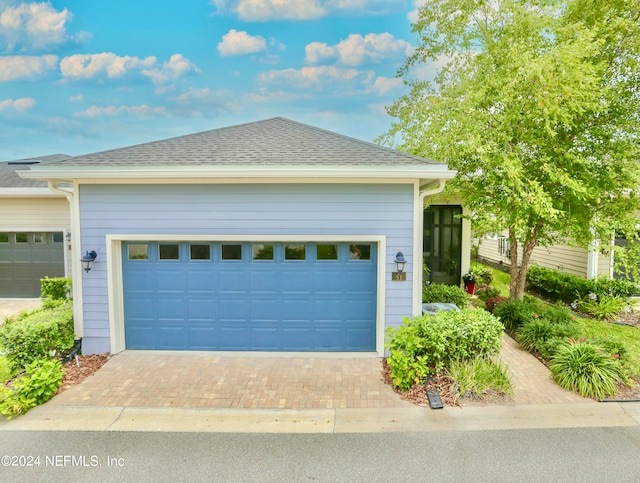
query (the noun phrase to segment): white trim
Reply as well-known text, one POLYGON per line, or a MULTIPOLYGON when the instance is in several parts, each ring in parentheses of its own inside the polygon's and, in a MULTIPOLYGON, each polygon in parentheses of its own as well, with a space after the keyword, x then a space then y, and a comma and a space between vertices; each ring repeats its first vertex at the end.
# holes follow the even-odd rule
MULTIPOLYGON (((231 178, 227 177, 215 178, 202 178, 193 177, 178 180, 180 185, 189 185, 193 184, 208 185, 249 184, 413 184, 418 179, 414 177, 400 178, 372 178, 368 177, 346 178, 308 177, 304 178, 296 177, 273 177, 267 178, 263 177, 231 178)), ((128 185, 161 185, 168 184, 175 185, 176 181, 175 178, 143 178, 145 179, 115 178, 87 179, 84 178, 75 180, 80 185, 103 185, 107 184, 128 185)), ((425 179, 419 179, 420 183, 425 179)))
POLYGON ((142 234, 106 234, 107 279, 111 354, 115 354, 126 349, 124 330, 124 297, 122 279, 122 241, 203 241, 276 242, 290 241, 295 242, 316 242, 321 241, 348 242, 369 242, 378 244, 377 279, 376 330, 376 352, 381 358, 384 354, 385 312, 386 290, 386 236, 380 235, 234 235, 142 234))
POLYGON ((352 166, 336 165, 304 165, 270 166, 248 165, 244 166, 230 165, 221 166, 189 165, 149 166, 50 166, 33 167, 28 171, 19 171, 20 176, 27 179, 59 179, 63 180, 82 179, 156 179, 168 178, 172 179, 197 178, 304 178, 357 178, 365 174, 370 178, 431 178, 452 179, 456 173, 443 164, 425 165, 385 165, 373 164, 352 166))
POLYGON ((79 254, 81 253, 80 218, 80 205, 79 196, 74 196, 78 191, 78 184, 74 183, 73 191, 69 196, 70 208, 71 240, 72 250, 71 248, 72 260, 72 285, 74 302, 74 328, 76 337, 81 338, 84 334, 84 325, 83 318, 84 308, 83 306, 82 271, 79 254))
POLYGON ((40 227, 36 228, 28 227, 27 228, 23 227, 16 228, 10 227, 4 227, 4 226, 0 228, 0 232, 8 232, 27 233, 25 232, 32 233, 57 233, 62 232, 64 235, 68 229, 67 228, 51 227, 40 227))
POLYGON ((38 188, 40 187, 33 187, 29 188, 0 188, 0 197, 34 197, 57 198, 64 197, 64 195, 55 193, 50 190, 46 187, 38 188))
POLYGON ((423 245, 423 229, 424 197, 420 192, 420 184, 416 181, 414 188, 414 197, 413 250, 413 277, 412 316, 419 316, 422 312, 422 298, 423 272, 422 267, 423 245))

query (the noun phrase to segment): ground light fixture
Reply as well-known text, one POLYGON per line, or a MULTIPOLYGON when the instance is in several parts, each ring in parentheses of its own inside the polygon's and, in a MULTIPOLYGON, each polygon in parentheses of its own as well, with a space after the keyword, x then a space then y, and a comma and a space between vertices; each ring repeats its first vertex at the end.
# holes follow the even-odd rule
POLYGON ((81 261, 83 268, 86 272, 88 272, 92 269, 93 265, 94 262, 97 257, 97 255, 96 251, 92 250, 93 251, 86 251, 85 255, 82 257, 81 261))
POLYGON ((398 251, 395 257, 394 263, 395 262, 396 264, 398 273, 402 273, 404 270, 406 264, 406 260, 404 255, 402 251, 398 251))

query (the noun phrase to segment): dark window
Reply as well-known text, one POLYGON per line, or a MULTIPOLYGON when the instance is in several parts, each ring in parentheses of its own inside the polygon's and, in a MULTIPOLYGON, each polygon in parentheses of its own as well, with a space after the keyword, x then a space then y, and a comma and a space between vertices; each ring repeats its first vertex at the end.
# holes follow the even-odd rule
POLYGON ((338 245, 334 244, 318 244, 316 247, 316 252, 317 260, 338 260, 338 245))
POLYGON ((224 244, 221 248, 221 260, 242 260, 242 244, 224 244))
POLYGON ((18 243, 28 243, 28 234, 26 233, 16 233, 15 236, 15 242, 18 243))
POLYGON ((302 260, 302 261, 306 260, 306 246, 303 244, 285 244, 285 260, 302 260))
POLYGON ((63 241, 63 234, 61 233, 54 233, 53 236, 53 242, 56 243, 62 243, 63 241))
POLYGON ((210 260, 210 245, 206 244, 207 245, 199 244, 190 244, 190 260, 210 260))
POLYGON ((179 245, 175 244, 159 244, 159 260, 179 260, 179 245))
POLYGON ((9 234, 7 233, 0 233, 0 243, 9 243, 9 234))

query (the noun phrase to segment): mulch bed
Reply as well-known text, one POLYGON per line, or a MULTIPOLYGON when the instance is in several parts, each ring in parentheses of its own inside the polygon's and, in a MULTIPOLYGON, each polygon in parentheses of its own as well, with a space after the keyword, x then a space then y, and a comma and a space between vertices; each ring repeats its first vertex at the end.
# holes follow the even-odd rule
POLYGON ((77 385, 96 372, 108 361, 110 354, 79 355, 69 362, 63 365, 65 373, 61 385, 58 390, 57 395, 65 390, 77 385))

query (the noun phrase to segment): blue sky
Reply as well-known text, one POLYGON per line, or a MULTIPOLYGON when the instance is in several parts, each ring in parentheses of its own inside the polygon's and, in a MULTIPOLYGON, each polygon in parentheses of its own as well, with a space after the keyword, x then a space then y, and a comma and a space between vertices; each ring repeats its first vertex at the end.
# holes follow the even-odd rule
POLYGON ((422 0, 184 0, 171 2, 139 0, 54 0, 47 2, 0 0, 0 161, 60 153, 78 155, 279 116, 285 117, 370 141, 389 128, 391 120, 384 108, 405 91, 396 73, 416 43, 409 24, 422 0))

